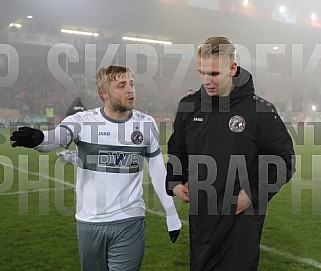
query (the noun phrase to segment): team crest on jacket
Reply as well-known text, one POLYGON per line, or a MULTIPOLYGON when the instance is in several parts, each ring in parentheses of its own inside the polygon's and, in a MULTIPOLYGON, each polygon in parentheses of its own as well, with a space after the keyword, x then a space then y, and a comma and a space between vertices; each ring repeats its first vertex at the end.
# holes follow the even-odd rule
POLYGON ((229 127, 232 132, 239 133, 243 131, 244 131, 246 123, 245 124, 245 120, 242 116, 236 115, 229 120, 229 127))
POLYGON ((137 145, 142 143, 143 141, 143 134, 139 131, 134 131, 131 136, 131 139, 133 143, 137 145))

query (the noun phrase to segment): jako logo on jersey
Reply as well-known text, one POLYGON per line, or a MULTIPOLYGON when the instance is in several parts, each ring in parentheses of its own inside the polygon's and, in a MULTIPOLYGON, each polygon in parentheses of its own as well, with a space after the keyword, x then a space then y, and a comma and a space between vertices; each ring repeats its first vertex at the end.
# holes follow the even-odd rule
POLYGON ((194 117, 193 121, 200 122, 204 121, 203 120, 203 118, 198 117, 194 117))
POLYGON ((116 168, 135 168, 139 167, 139 163, 140 155, 139 153, 125 152, 99 151, 98 162, 99 166, 103 167, 116 168))
POLYGON ((99 132, 98 135, 101 136, 110 136, 110 132, 99 132))
POLYGON ((244 131, 246 124, 245 120, 242 116, 236 115, 229 120, 229 126, 230 130, 236 133, 240 133, 240 132, 244 131))

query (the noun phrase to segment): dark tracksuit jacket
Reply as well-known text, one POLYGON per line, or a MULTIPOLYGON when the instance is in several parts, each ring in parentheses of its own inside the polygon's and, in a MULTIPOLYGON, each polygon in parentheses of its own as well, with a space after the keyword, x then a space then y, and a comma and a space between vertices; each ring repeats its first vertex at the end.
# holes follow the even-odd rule
POLYGON ((68 108, 67 111, 66 116, 68 116, 78 113, 76 112, 81 112, 86 110, 86 108, 83 104, 80 97, 77 97, 68 108))
POLYGON ((203 87, 194 93, 183 98, 180 102, 174 125, 174 131, 168 142, 168 151, 169 159, 167 165, 166 189, 169 195, 173 195, 172 189, 178 184, 188 182, 190 202, 190 235, 191 271, 248 271, 257 270, 259 255, 259 246, 266 208, 268 202, 292 176, 295 170, 295 161, 292 141, 284 124, 272 104, 255 95, 252 78, 246 70, 239 68, 233 80, 235 88, 228 97, 209 97, 203 87), (235 216, 235 210, 238 192, 243 188, 251 199, 253 204, 243 213, 235 216))

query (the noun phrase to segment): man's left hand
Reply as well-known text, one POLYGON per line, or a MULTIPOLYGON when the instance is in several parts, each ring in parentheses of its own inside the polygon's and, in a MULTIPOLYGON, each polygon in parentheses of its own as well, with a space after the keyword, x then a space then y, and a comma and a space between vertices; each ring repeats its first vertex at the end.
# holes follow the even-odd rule
POLYGON ((246 194, 245 190, 241 190, 239 193, 237 205, 235 214, 237 215, 245 211, 250 205, 251 207, 252 202, 248 195, 246 194))
POLYGON ((180 230, 175 230, 173 231, 169 231, 170 241, 173 243, 175 243, 180 233, 180 230))

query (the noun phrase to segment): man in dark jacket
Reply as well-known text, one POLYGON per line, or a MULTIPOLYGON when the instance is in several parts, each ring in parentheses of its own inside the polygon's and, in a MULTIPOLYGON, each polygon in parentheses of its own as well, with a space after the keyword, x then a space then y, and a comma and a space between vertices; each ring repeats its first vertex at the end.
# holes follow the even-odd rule
POLYGON ((75 114, 79 112, 82 112, 86 110, 86 108, 83 104, 81 100, 81 97, 76 97, 74 101, 72 103, 68 108, 67 111, 66 116, 69 116, 75 114))
POLYGON ((255 95, 252 78, 249 72, 237 66, 235 47, 229 39, 224 37, 210 37, 200 46, 198 52, 198 69, 202 83, 200 90, 183 98, 180 102, 174 125, 174 131, 168 143, 168 156, 166 187, 168 195, 176 195, 184 201, 190 203, 190 271, 256 271, 259 259, 259 247, 262 229, 268 201, 289 181, 295 170, 295 161, 292 140, 283 123, 272 104, 255 95))

